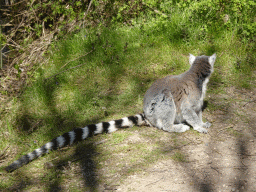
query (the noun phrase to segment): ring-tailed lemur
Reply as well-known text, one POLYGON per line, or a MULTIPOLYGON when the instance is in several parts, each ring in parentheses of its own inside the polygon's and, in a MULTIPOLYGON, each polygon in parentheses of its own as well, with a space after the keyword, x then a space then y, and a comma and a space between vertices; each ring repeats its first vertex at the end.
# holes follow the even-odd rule
POLYGON ((5 168, 6 172, 11 172, 26 164, 36 158, 46 153, 50 150, 52 150, 73 144, 75 142, 83 140, 93 135, 103 133, 110 133, 122 128, 131 127, 135 125, 139 126, 144 125, 150 125, 169 132, 186 132, 190 127, 184 123, 191 125, 196 131, 203 133, 208 133, 205 128, 209 128, 211 125, 209 122, 203 123, 202 118, 202 111, 203 101, 206 91, 206 86, 213 71, 213 66, 216 58, 216 54, 209 56, 200 56, 196 57, 191 54, 190 53, 189 62, 191 66, 189 70, 182 74, 175 76, 170 76, 157 80, 148 90, 145 95, 143 107, 144 113, 135 115, 112 121, 89 125, 83 128, 78 128, 66 133, 56 138, 39 148, 17 160, 5 168))

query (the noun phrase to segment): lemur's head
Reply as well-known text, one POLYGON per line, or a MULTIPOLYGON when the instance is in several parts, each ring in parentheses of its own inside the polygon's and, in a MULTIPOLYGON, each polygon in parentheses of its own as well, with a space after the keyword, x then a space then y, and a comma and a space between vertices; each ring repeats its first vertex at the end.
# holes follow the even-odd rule
POLYGON ((189 54, 189 62, 192 67, 194 64, 205 63, 209 63, 211 67, 211 73, 213 72, 213 68, 216 58, 216 53, 215 53, 211 56, 207 56, 203 55, 201 56, 197 56, 197 57, 191 54, 189 54))

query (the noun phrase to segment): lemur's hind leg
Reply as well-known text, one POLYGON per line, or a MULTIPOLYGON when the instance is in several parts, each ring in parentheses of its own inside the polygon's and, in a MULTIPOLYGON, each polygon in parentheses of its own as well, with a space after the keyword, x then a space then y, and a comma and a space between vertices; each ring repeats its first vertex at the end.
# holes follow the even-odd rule
POLYGON ((203 123, 202 120, 197 114, 194 110, 186 106, 184 106, 182 112, 183 117, 185 121, 193 127, 193 129, 201 133, 207 133, 208 131, 204 128, 202 127, 207 127, 207 129, 210 125, 210 122, 209 124, 207 123, 203 123))
POLYGON ((200 110, 197 114, 199 118, 199 119, 202 123, 202 127, 207 128, 209 128, 211 125, 211 123, 207 122, 204 123, 202 120, 202 110, 200 110))
POLYGON ((146 116, 146 117, 152 125, 156 127, 165 131, 172 132, 184 132, 188 130, 189 130, 189 126, 182 124, 174 124, 176 113, 176 107, 173 98, 169 90, 164 90, 164 91, 153 98, 149 104, 144 112, 146 116))

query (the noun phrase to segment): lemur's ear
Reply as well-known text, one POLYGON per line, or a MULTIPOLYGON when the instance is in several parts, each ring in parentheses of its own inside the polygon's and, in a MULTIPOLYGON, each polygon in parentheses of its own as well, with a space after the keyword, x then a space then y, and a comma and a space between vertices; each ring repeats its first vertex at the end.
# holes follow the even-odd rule
POLYGON ((213 66, 216 59, 216 53, 213 54, 213 55, 208 58, 210 59, 208 59, 210 64, 212 65, 210 66, 213 66))
POLYGON ((190 54, 189 55, 189 62, 191 66, 194 62, 196 58, 194 55, 190 54))

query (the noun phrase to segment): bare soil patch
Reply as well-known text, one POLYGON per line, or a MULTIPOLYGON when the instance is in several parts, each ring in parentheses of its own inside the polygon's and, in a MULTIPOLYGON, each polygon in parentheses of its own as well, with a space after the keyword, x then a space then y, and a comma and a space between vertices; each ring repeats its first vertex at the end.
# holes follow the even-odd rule
POLYGON ((127 178, 116 189, 120 191, 168 191, 172 192, 193 191, 232 191, 236 192, 245 191, 256 191, 256 168, 255 164, 256 158, 256 150, 255 146, 256 138, 256 103, 254 102, 256 93, 256 89, 252 90, 238 90, 232 87, 226 89, 227 94, 219 95, 208 95, 208 101, 215 105, 217 109, 213 111, 204 111, 203 116, 214 124, 209 129, 209 133, 204 135, 200 133, 200 137, 187 133, 182 136, 191 141, 191 143, 180 148, 181 153, 185 154, 187 162, 182 162, 171 160, 166 160, 160 161, 145 170, 141 173, 132 175, 127 178))

